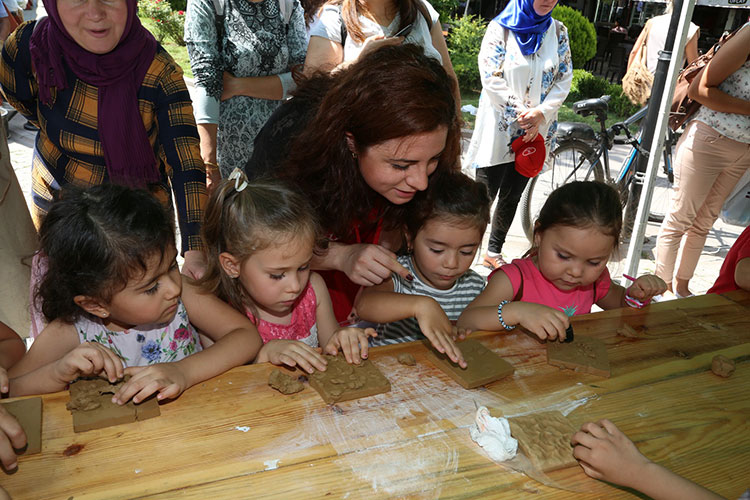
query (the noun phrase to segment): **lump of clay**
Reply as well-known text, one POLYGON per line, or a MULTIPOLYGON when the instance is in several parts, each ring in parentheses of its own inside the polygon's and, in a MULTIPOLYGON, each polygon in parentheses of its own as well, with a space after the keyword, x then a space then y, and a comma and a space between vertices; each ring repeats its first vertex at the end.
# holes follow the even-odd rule
POLYGON ((712 360, 711 369, 713 373, 719 376, 724 377, 728 377, 732 375, 735 370, 735 363, 733 360, 726 357, 722 355, 716 355, 712 360))
POLYGON ((304 389, 304 385, 296 378, 286 374, 278 370, 273 370, 270 375, 268 385, 285 395, 292 394, 302 391, 304 389))
POLYGON ((397 356, 397 360, 400 364, 410 366, 414 366, 416 365, 416 361, 413 355, 412 355, 408 353, 402 353, 397 356))

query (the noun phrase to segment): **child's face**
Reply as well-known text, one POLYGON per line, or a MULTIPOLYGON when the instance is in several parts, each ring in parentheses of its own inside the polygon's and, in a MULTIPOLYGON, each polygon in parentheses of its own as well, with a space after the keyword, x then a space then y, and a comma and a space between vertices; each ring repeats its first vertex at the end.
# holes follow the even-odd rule
POLYGON ((452 223, 439 219, 429 219, 419 231, 413 241, 413 256, 417 273, 425 283, 435 288, 444 290, 452 287, 458 278, 470 268, 477 250, 481 243, 482 233, 475 225, 452 223))
POLYGON ((170 322, 175 315, 182 288, 181 276, 176 260, 176 250, 171 248, 165 256, 154 255, 147 260, 147 270, 143 275, 129 280, 125 288, 114 294, 106 308, 109 315, 104 318, 108 328, 115 330, 124 330, 139 325, 166 323, 170 322))
POLYGON ((535 245, 538 249, 536 260, 537 265, 543 276, 561 290, 570 290, 593 283, 601 274, 614 248, 615 242, 614 237, 604 234, 600 228, 593 226, 585 228, 580 228, 569 226, 554 226, 541 233, 537 232, 534 237, 535 245))
POLYGON ((314 243, 311 238, 297 237, 255 252, 241 263, 239 280, 259 310, 262 319, 272 322, 285 317, 293 310, 296 300, 305 288, 309 280, 310 272, 310 262, 313 256, 314 243))

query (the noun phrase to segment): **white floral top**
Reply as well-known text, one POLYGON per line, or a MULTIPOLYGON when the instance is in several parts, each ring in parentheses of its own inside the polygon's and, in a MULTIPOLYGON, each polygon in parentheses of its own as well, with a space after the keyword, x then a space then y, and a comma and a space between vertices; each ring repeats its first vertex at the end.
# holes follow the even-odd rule
POLYGON ((546 139, 547 153, 551 148, 557 126, 557 113, 570 91, 573 72, 567 28, 556 20, 550 25, 537 52, 528 56, 522 55, 514 34, 494 20, 489 24, 483 40, 478 59, 480 75, 483 87, 480 98, 474 132, 469 146, 463 159, 463 164, 477 169, 514 161, 514 155, 510 147, 511 142, 523 133, 517 122, 518 114, 535 107, 543 113, 545 120, 539 131, 546 139))
POLYGON ((74 325, 78 333, 81 343, 88 342, 97 342, 107 347, 116 353, 122 360, 124 367, 135 366, 144 366, 157 363, 178 361, 190 355, 202 350, 198 333, 189 322, 186 309, 180 300, 174 319, 171 323, 158 325, 145 325, 118 332, 107 330, 99 319, 91 316, 81 316, 74 325))
MULTIPOLYGON (((750 144, 750 116, 736 113, 727 113, 714 110, 702 105, 697 112, 694 118, 708 125, 726 137, 745 144, 750 144)), ((722 92, 750 102, 750 61, 746 61, 742 66, 724 80, 718 87, 722 92)), ((746 23, 743 29, 750 29, 750 23, 746 23)))

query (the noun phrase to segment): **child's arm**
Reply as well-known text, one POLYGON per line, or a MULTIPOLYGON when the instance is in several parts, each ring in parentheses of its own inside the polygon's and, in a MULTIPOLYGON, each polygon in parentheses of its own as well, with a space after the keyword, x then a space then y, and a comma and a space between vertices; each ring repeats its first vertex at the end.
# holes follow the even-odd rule
POLYGON ((750 291, 750 257, 742 259, 738 261, 735 268, 734 279, 737 286, 742 289, 750 291))
POLYGON ((122 363, 115 353, 98 343, 81 344, 74 326, 56 319, 48 325, 35 340, 28 352, 9 372, 10 379, 10 393, 12 397, 26 395, 48 393, 64 390, 68 383, 81 376, 98 375, 103 371, 111 382, 121 379, 124 373, 122 363))
POLYGON ((18 334, 5 324, 0 321, 0 393, 8 393, 9 389, 8 384, 8 375, 6 370, 13 366, 17 362, 18 362, 26 351, 24 343, 18 334))
POLYGON ((225 372, 232 368, 253 360, 262 346, 262 341, 255 327, 248 318, 214 295, 201 290, 187 278, 183 277, 182 301, 185 306, 190 322, 215 342, 212 346, 176 362, 155 364, 147 367, 129 367, 124 372, 133 376, 113 397, 113 401, 121 405, 132 399, 137 403, 158 391, 157 399, 174 398, 191 386, 225 372))
POLYGON ((619 308, 630 306, 626 300, 626 295, 643 303, 647 303, 656 295, 664 293, 667 289, 666 283, 660 278, 654 275, 644 275, 636 279, 627 289, 620 285, 612 282, 606 295, 596 303, 604 310, 619 308))
POLYGON ((433 298, 420 295, 410 295, 393 292, 393 281, 389 279, 378 285, 363 289, 355 305, 358 315, 365 320, 380 323, 388 323, 412 317, 416 318, 422 332, 439 352, 444 353, 453 361, 462 367, 466 366, 462 354, 453 341, 453 326, 440 305, 433 298))
POLYGON ((657 500, 705 499, 706 500, 721 499, 722 497, 686 479, 651 461, 640 453, 632 441, 611 422, 605 419, 595 423, 585 423, 577 433, 572 436, 571 442, 574 447, 573 454, 577 458, 585 473, 594 478, 635 489, 657 500))
POLYGON ((310 281, 316 296, 316 320, 319 344, 325 352, 335 356, 340 348, 348 363, 360 364, 361 359, 367 359, 369 346, 368 337, 377 336, 376 332, 371 328, 364 330, 360 328, 350 327, 340 328, 336 320, 328 290, 324 281, 320 275, 313 272, 310 276, 310 281))
MULTIPOLYGON (((494 275, 485 288, 467 307, 460 316, 457 323, 457 327, 475 330, 497 331, 504 329, 498 318, 498 307, 502 300, 513 300, 513 289, 510 279, 505 272, 499 271, 494 275)), ((503 306, 502 311, 503 320, 507 326, 514 326, 519 324, 543 340, 565 340, 565 331, 569 325, 569 318, 565 313, 544 305, 518 301, 511 301, 503 306)))

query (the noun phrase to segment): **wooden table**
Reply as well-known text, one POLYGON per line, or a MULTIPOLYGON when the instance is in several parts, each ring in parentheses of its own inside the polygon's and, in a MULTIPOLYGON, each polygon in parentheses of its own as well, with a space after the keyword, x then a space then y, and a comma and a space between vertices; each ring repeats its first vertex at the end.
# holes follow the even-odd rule
POLYGON ((575 334, 596 336, 607 342, 613 377, 606 379, 547 366, 544 347, 525 333, 476 335, 516 367, 515 375, 484 388, 466 391, 429 363, 425 347, 417 342, 375 349, 371 357, 393 383, 390 393, 327 407, 311 387, 293 396, 283 396, 266 385, 271 365, 241 367, 187 390, 179 399, 162 405, 162 417, 74 435, 65 392, 44 396, 43 449, 40 455, 21 457, 16 474, 0 474, 0 484, 15 498, 243 498, 269 496, 284 498, 524 498, 632 498, 632 493, 589 478, 577 466, 548 474, 559 488, 549 487, 491 461, 468 437, 476 403, 508 416, 551 409, 563 410, 575 424, 608 417, 633 439, 644 454, 667 467, 732 499, 750 487, 750 363, 750 294, 712 295, 656 304, 642 310, 620 309, 574 318, 575 334), (737 360, 736 373, 726 380, 707 370, 717 352, 737 360), (628 338, 616 334, 623 322, 644 333, 644 338, 628 338), (408 351, 418 359, 416 367, 400 366, 394 356, 408 351))

